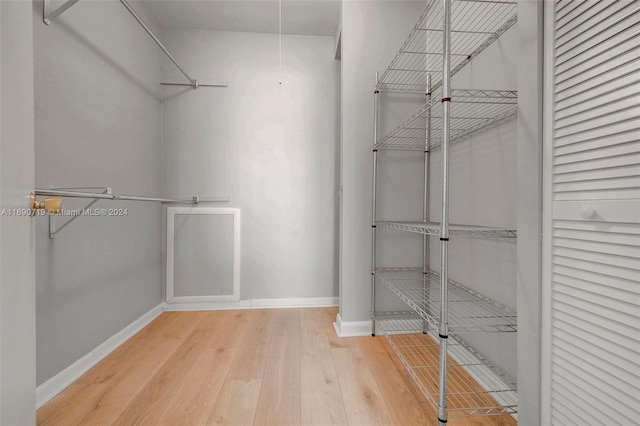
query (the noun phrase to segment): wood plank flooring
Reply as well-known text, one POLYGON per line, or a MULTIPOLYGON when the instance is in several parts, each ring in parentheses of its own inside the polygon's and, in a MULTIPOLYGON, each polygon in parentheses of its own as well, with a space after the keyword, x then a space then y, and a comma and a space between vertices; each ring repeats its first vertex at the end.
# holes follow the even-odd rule
MULTIPOLYGON (((336 308, 307 308, 193 312, 166 312, 126 342, 38 411, 37 420, 38 425, 195 425, 214 424, 239 425, 438 425, 435 413, 383 337, 338 338, 333 330, 336 308)), ((516 425, 515 419, 505 416, 449 419, 452 426, 516 425)))

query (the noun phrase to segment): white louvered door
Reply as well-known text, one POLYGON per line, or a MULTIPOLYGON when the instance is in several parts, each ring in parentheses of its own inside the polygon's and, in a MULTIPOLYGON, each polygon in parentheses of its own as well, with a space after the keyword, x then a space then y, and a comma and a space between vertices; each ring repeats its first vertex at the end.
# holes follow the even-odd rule
POLYGON ((546 265, 543 335, 543 422, 555 425, 640 425, 640 1, 561 0, 547 3, 545 26, 547 56, 545 115, 548 119, 545 161, 547 215, 545 225, 546 241, 544 254, 546 265))

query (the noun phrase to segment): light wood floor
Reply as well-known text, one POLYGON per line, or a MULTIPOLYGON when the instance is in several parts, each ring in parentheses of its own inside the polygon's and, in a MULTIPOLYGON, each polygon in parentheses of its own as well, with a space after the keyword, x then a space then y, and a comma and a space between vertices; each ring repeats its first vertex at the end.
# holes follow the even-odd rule
MULTIPOLYGON (((336 308, 311 308, 307 309, 249 310, 193 312, 166 312, 112 353, 37 412, 38 425, 106 425, 161 424, 198 425, 205 424, 264 425, 327 425, 338 424, 361 425, 438 425, 433 408, 420 392, 383 337, 337 338, 332 325, 336 312, 336 308)), ((517 423, 509 416, 450 419, 450 425, 513 425, 517 423)))

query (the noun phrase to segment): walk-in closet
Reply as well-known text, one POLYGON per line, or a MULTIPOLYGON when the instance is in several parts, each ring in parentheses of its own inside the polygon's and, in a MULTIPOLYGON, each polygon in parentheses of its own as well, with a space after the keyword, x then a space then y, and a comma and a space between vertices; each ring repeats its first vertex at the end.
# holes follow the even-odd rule
POLYGON ((640 5, 629 0, 0 0, 0 425, 372 425, 494 426, 637 425, 640 418, 640 59, 640 5))

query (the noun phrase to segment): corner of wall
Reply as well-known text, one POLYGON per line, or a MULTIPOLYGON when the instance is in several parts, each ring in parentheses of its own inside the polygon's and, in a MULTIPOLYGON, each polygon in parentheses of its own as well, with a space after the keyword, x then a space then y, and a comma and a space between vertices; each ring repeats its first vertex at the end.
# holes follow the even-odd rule
POLYGON ((118 332, 87 354, 36 388, 36 408, 40 408, 71 384, 77 379, 147 325, 164 312, 165 308, 165 304, 161 303, 118 332))
POLYGON ((33 4, 26 1, 0 1, 0 138, 1 148, 0 207, 8 212, 1 218, 0 237, 0 401, 0 424, 35 424, 35 367, 36 363, 35 326, 36 318, 34 224, 33 218, 19 214, 27 209, 29 194, 34 188, 34 153, 33 4))
POLYGON ((340 337, 347 337, 370 336, 372 329, 372 325, 371 320, 365 321, 343 321, 340 313, 338 313, 336 317, 336 321, 333 323, 336 334, 340 337))
POLYGON ((517 277, 518 347, 518 422, 524 425, 541 425, 541 287, 542 277, 541 273, 542 193, 542 110, 543 85, 543 2, 536 2, 528 0, 518 0, 518 105, 519 109, 518 130, 518 188, 527 189, 518 191, 518 248, 517 253, 518 273, 517 277))

